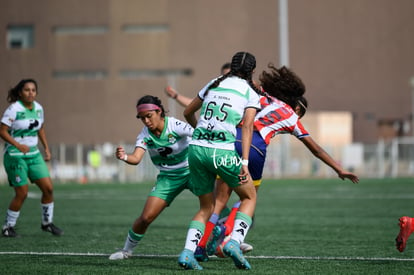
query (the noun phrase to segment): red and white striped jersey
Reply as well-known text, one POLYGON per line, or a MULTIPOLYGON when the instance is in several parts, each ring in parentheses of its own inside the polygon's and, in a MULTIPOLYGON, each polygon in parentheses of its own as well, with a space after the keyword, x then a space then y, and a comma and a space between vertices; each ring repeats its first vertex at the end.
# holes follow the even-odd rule
POLYGON ((298 116, 291 107, 287 104, 277 99, 272 97, 270 101, 267 97, 261 97, 260 102, 262 109, 255 117, 254 125, 266 143, 266 145, 270 143, 271 138, 278 134, 289 133, 295 136, 299 139, 309 135, 309 134, 300 121, 298 116))

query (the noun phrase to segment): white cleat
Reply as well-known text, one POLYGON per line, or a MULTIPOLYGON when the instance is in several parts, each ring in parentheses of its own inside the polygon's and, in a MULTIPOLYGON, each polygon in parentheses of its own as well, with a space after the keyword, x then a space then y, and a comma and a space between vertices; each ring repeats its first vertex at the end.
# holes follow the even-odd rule
POLYGON ((112 260, 121 260, 129 258, 131 255, 132 257, 132 253, 126 252, 128 251, 121 250, 119 251, 114 253, 110 255, 109 259, 112 260))
POLYGON ((253 250, 253 246, 247 243, 241 243, 240 246, 240 250, 241 250, 243 254, 245 254, 252 251, 253 250))

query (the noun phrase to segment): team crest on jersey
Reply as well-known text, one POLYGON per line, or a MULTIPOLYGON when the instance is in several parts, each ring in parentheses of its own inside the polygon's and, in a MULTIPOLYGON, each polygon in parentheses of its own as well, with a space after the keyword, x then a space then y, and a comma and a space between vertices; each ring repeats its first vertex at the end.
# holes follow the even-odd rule
POLYGON ((22 120, 26 118, 26 114, 23 112, 17 112, 16 115, 16 119, 18 120, 22 120))
POLYGON ((173 134, 169 134, 168 137, 168 139, 169 143, 174 144, 176 141, 176 139, 173 134))

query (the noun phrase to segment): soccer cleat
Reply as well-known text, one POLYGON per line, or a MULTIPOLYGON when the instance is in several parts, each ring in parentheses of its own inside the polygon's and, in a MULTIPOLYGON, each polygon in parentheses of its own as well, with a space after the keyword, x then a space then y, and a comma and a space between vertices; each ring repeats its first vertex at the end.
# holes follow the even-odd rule
POLYGON ((243 254, 245 254, 252 251, 253 250, 253 246, 247 243, 241 243, 240 246, 240 250, 241 250, 243 254))
POLYGON ((184 249, 181 253, 178 259, 178 264, 185 269, 202 270, 203 268, 199 265, 197 261, 194 257, 194 253, 190 250, 188 249, 184 249))
POLYGON ((208 242, 207 247, 207 255, 211 255, 210 256, 215 254, 217 248, 220 244, 224 240, 225 236, 226 227, 223 225, 219 225, 215 226, 212 233, 213 233, 213 235, 210 241, 208 242))
POLYGON ((224 246, 223 250, 226 255, 232 258, 233 261, 237 268, 241 269, 250 270, 251 268, 250 264, 248 262, 243 255, 243 254, 240 249, 240 245, 235 240, 231 240, 224 246))
POLYGON ((17 237, 19 236, 16 232, 14 227, 10 226, 4 226, 2 229, 2 235, 6 237, 17 237))
POLYGON ((400 231, 396 239, 396 245, 397 249, 401 252, 403 252, 406 246, 407 241, 414 229, 412 218, 407 216, 404 216, 399 219, 399 223, 400 231))
POLYGON ((121 260, 129 258, 131 255, 132 257, 132 253, 129 252, 124 250, 119 250, 121 251, 118 251, 110 255, 109 258, 111 260, 121 260))
POLYGON ((205 248, 198 246, 197 247, 194 253, 194 255, 195 259, 200 262, 206 262, 210 259, 209 258, 206 252, 205 248))
POLYGON ((43 231, 53 233, 51 234, 55 236, 59 236, 63 235, 64 231, 59 228, 52 223, 48 223, 50 224, 43 225, 42 223, 41 228, 43 231))

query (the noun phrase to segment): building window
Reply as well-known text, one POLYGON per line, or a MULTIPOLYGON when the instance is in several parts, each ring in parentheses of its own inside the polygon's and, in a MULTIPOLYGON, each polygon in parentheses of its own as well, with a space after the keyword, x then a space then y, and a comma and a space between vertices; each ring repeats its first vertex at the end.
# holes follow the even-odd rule
POLYGON ((34 44, 34 29, 33 25, 9 25, 7 28, 7 48, 12 49, 18 49, 33 48, 34 44))
POLYGON ((57 35, 98 35, 106 33, 108 31, 108 27, 106 26, 58 26, 53 28, 53 33, 57 35))
POLYGON ((141 25, 127 24, 122 26, 122 31, 126 33, 157 33, 166 32, 170 29, 169 28, 167 25, 159 24, 161 25, 141 25))
POLYGON ((84 79, 90 79, 92 80, 103 79, 107 77, 107 72, 103 70, 93 70, 88 71, 84 70, 79 70, 75 71, 54 71, 52 76, 56 79, 77 79, 75 80, 84 79))
POLYGON ((161 69, 151 70, 145 69, 127 70, 127 69, 119 71, 119 74, 121 78, 128 79, 140 79, 144 78, 144 79, 161 77, 182 76, 188 76, 192 75, 193 71, 192 70, 188 68, 189 69, 161 69))

